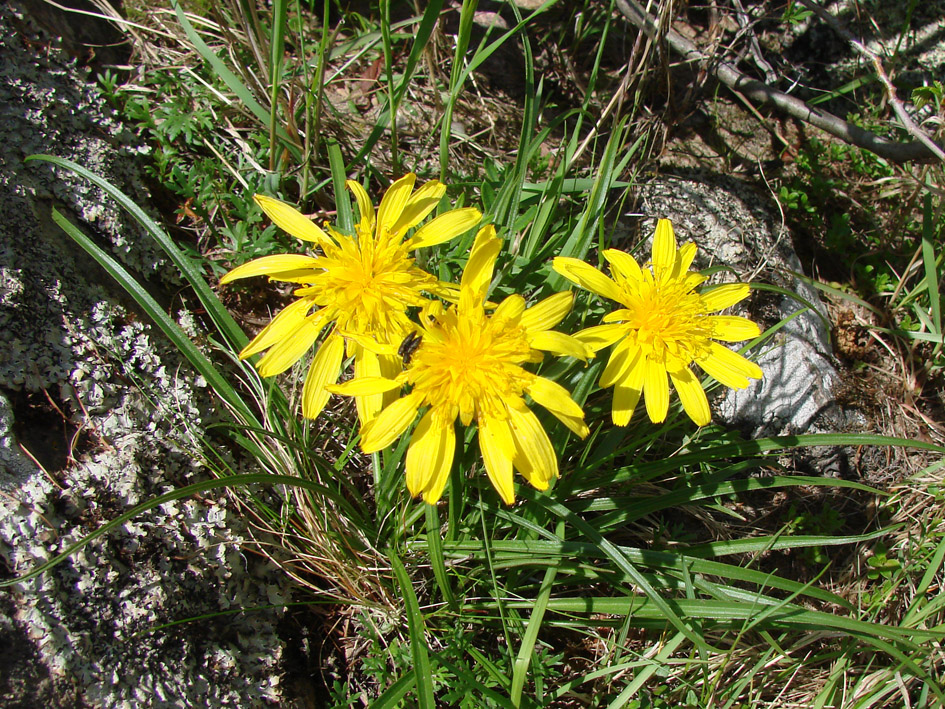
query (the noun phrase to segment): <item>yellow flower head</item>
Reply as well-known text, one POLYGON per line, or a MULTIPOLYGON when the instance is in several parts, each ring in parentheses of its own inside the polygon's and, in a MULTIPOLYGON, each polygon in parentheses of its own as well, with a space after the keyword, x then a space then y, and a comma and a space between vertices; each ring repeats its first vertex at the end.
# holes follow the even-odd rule
MULTIPOLYGON (((338 381, 345 350, 355 358, 355 376, 396 376, 402 365, 396 347, 413 328, 407 314, 408 308, 429 306, 425 293, 448 297, 456 290, 418 267, 410 255, 413 250, 446 242, 477 225, 482 214, 474 208, 454 209, 434 218, 405 240, 406 233, 428 216, 440 201, 447 187, 434 179, 414 191, 415 175, 409 174, 391 184, 376 213, 362 185, 350 180, 346 184, 355 195, 361 216, 353 237, 326 226, 327 232, 285 202, 257 194, 253 198, 278 227, 315 247, 313 255, 283 254, 256 259, 232 270, 221 279, 221 283, 258 275, 300 285, 293 293, 298 298, 284 309, 239 353, 242 359, 268 349, 256 366, 263 377, 275 376, 289 368, 308 351, 327 327, 328 333, 314 357, 303 387, 303 416, 314 419, 323 409, 330 394, 325 387, 338 381)), ((383 395, 357 396, 358 413, 362 423, 371 419, 382 408, 383 395)))
POLYGON ((735 304, 749 296, 748 284, 729 284, 701 293, 695 290, 706 278, 688 270, 697 251, 692 241, 678 248, 670 221, 662 218, 658 223, 652 249, 652 262, 642 269, 628 253, 613 249, 602 251, 614 278, 609 278, 597 269, 578 259, 562 257, 554 258, 553 269, 576 284, 624 306, 603 317, 604 324, 580 332, 575 336, 595 352, 616 343, 599 383, 601 387, 615 386, 612 415, 615 425, 627 425, 642 393, 649 417, 655 424, 666 420, 669 400, 669 378, 676 388, 685 411, 697 425, 707 425, 712 418, 705 393, 690 367, 693 362, 724 385, 733 388, 747 388, 749 378, 762 378, 762 372, 759 366, 715 341, 736 342, 757 336, 760 331, 756 324, 744 317, 710 314, 735 304))
POLYGON ((421 342, 403 373, 393 380, 380 377, 353 380, 331 390, 355 396, 410 387, 409 393, 389 405, 361 429, 361 447, 366 453, 382 450, 405 432, 423 407, 427 407, 412 434, 406 458, 407 487, 412 495, 421 495, 431 505, 440 498, 452 466, 455 444, 455 421, 458 417, 465 427, 477 422, 479 445, 489 478, 506 504, 514 503, 513 468, 519 471, 534 487, 543 491, 558 474, 557 460, 549 438, 523 397, 526 393, 582 438, 588 434, 582 411, 562 386, 526 370, 522 365, 542 361, 544 351, 586 359, 589 350, 574 338, 552 330, 571 309, 572 293, 557 293, 529 308, 521 296, 513 294, 502 301, 490 316, 485 313, 486 294, 502 244, 491 225, 480 229, 461 280, 459 304, 427 317, 420 329, 421 342))

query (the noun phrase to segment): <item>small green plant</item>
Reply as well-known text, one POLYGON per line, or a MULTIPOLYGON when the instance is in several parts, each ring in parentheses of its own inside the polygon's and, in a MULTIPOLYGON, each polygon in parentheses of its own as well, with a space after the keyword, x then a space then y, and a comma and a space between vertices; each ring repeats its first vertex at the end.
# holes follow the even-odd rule
POLYGON ((902 569, 902 565, 899 560, 890 556, 887 548, 883 543, 879 543, 874 547, 873 554, 867 560, 868 569, 867 573, 868 579, 875 580, 882 578, 887 580, 902 569))
POLYGON ((781 21, 790 25, 798 25, 802 23, 813 15, 813 11, 803 7, 798 3, 793 0, 789 0, 781 17, 781 21))

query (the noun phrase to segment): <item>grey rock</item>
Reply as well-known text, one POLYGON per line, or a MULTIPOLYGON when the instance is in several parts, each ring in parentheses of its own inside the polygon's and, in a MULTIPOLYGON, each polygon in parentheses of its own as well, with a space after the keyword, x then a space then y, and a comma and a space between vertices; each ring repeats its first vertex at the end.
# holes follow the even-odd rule
MULTIPOLYGON (((75 67, 56 52, 34 53, 11 27, 24 21, 10 5, 0 6, 0 493, 0 557, 5 577, 21 576, 136 504, 211 475, 196 443, 217 414, 204 384, 105 273, 49 219, 53 204, 159 293, 174 286, 176 275, 139 227, 98 190, 76 176, 40 163, 24 166, 23 158, 36 151, 66 157, 105 177, 142 204, 148 199, 137 170, 135 142, 109 113, 75 67)), ((0 637, 4 646, 15 648, 16 660, 0 663, 0 704, 31 706, 263 706, 280 703, 283 643, 278 634, 281 609, 242 611, 290 601, 293 591, 286 574, 242 549, 252 536, 245 520, 225 493, 208 493, 198 501, 189 497, 150 510, 91 543, 52 570, 0 593, 0 637), (205 615, 212 617, 167 627, 161 625, 205 615)))

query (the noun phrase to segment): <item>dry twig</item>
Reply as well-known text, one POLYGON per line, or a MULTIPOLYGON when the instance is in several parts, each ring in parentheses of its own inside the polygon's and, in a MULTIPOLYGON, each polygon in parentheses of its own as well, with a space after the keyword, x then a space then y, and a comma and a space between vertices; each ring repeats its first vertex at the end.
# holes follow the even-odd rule
POLYGON ((945 152, 915 122, 905 109, 904 105, 897 97, 896 90, 884 68, 879 56, 860 41, 833 16, 823 8, 808 0, 797 0, 820 17, 858 52, 868 58, 873 65, 879 79, 885 90, 886 96, 903 127, 908 133, 927 147, 938 159, 945 161, 945 152))
MULTIPOLYGON (((672 50, 681 55, 687 61, 700 64, 711 74, 733 91, 760 103, 768 103, 790 116, 816 127, 855 146, 868 150, 881 157, 896 163, 917 162, 930 162, 943 159, 940 148, 933 143, 935 150, 922 141, 902 143, 885 139, 829 113, 745 75, 728 62, 715 60, 702 52, 690 41, 669 27, 662 36, 672 50)), ((651 37, 661 38, 660 28, 656 20, 634 0, 616 0, 617 7, 627 20, 651 37)))

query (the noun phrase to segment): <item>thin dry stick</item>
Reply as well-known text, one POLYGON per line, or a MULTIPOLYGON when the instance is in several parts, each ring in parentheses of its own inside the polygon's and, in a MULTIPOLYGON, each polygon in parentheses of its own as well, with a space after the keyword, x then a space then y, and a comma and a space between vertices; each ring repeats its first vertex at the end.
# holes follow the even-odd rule
POLYGON ((746 33, 748 37, 750 53, 757 67, 764 72, 766 82, 773 83, 777 80, 777 75, 770 63, 763 56, 758 38, 753 29, 751 20, 741 1, 742 0, 732 0, 736 11, 736 18, 742 32, 746 33))
MULTIPOLYGON (((665 34, 665 38, 670 47, 686 60, 703 65, 707 71, 732 90, 760 103, 769 103, 790 116, 814 126, 851 144, 868 150, 881 157, 896 163, 917 162, 933 162, 940 158, 938 153, 922 142, 899 143, 878 136, 825 111, 813 107, 794 97, 772 88, 764 83, 746 76, 729 63, 712 59, 699 50, 694 44, 670 28, 665 34)), ((651 37, 658 33, 658 22, 634 0, 616 0, 617 7, 627 20, 651 37)))
POLYGON ((945 152, 915 122, 905 109, 904 105, 897 97, 896 90, 884 68, 879 55, 870 49, 853 35, 839 20, 824 9, 809 0, 798 0, 801 4, 810 9, 829 25, 858 52, 868 58, 872 63, 879 79, 885 90, 886 96, 903 127, 907 132, 923 144, 941 160, 945 162, 945 152))

